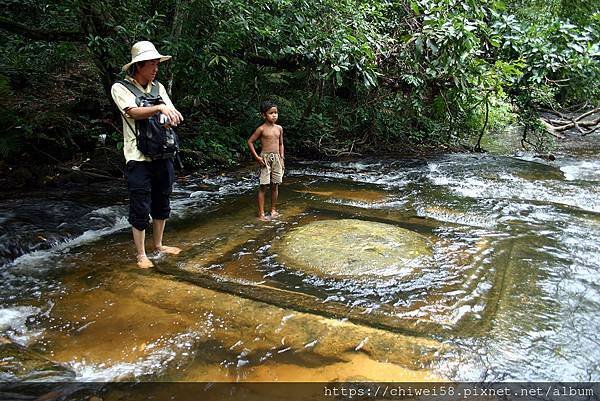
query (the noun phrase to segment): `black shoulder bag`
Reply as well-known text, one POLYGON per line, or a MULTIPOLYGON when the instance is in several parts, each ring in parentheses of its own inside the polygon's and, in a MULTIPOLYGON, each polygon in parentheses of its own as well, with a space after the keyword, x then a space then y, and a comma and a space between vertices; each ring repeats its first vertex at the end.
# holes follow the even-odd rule
MULTIPOLYGON (((135 134, 137 147, 140 152, 153 160, 169 158, 176 158, 179 148, 179 139, 174 129, 168 125, 168 119, 163 113, 156 113, 147 119, 135 120, 135 129, 130 125, 125 116, 121 111, 126 122, 135 134)), ((126 80, 121 80, 117 82, 120 83, 136 96, 136 105, 139 107, 147 107, 165 103, 159 93, 159 86, 157 81, 153 82, 152 88, 150 93, 146 93, 142 91, 131 82, 126 80)))

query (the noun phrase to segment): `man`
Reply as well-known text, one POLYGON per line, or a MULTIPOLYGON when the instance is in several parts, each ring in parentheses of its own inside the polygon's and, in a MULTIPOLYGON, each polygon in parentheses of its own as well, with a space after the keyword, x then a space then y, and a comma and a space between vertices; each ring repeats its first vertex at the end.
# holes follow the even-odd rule
POLYGON ((160 95, 165 103, 147 107, 139 107, 136 103, 136 96, 121 83, 115 83, 111 89, 112 96, 123 117, 124 152, 126 163, 126 176, 130 199, 129 216, 128 220, 132 226, 133 238, 137 253, 137 265, 141 268, 150 268, 154 265, 145 253, 145 231, 149 223, 149 215, 152 216, 153 242, 155 248, 158 252, 176 255, 182 250, 178 247, 166 246, 162 244, 165 223, 170 214, 170 196, 174 179, 174 167, 172 158, 154 160, 140 152, 136 145, 135 120, 147 119, 157 113, 162 113, 167 116, 173 127, 183 121, 182 115, 173 105, 162 84, 155 80, 160 63, 169 60, 171 56, 161 55, 150 41, 142 41, 134 44, 131 50, 131 61, 123 66, 123 71, 126 71, 126 79, 145 93, 150 93, 154 85, 158 85, 160 95))

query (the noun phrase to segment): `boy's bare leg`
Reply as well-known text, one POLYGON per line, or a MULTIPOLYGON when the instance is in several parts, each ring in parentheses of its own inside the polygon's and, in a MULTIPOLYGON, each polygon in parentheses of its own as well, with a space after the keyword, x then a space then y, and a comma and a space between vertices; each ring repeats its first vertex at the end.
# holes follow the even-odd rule
POLYGON ((271 184, 271 213, 270 211, 271 217, 275 217, 279 216, 279 214, 276 209, 278 196, 278 184, 273 183, 275 184, 271 184))
POLYGON ((165 228, 166 220, 153 219, 153 238, 155 249, 160 252, 168 254, 176 255, 181 252, 181 248, 170 246, 166 246, 162 244, 163 233, 165 228))
POLYGON ((146 254, 145 249, 145 230, 139 230, 132 226, 132 231, 134 242, 136 249, 137 266, 141 268, 145 269, 153 267, 153 263, 149 259, 146 254))
POLYGON ((257 200, 258 202, 258 219, 261 220, 266 220, 264 209, 265 199, 265 194, 267 189, 267 185, 260 185, 258 192, 257 200))

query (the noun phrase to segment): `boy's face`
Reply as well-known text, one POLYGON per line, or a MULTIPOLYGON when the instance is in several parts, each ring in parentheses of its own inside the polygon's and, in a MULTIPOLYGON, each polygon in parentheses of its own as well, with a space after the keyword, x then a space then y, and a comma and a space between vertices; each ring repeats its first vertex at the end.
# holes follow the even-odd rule
POLYGON ((277 121, 278 117, 278 111, 277 107, 272 107, 266 111, 263 115, 266 121, 270 123, 274 123, 277 121))

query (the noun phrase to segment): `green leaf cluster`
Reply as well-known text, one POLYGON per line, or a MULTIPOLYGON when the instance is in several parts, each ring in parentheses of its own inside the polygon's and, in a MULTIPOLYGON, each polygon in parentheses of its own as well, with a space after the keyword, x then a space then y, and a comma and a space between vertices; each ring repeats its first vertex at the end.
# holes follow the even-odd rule
POLYGON ((187 119, 179 131, 185 148, 215 162, 229 164, 246 156, 245 141, 261 120, 257 106, 268 97, 277 101, 289 151, 298 155, 345 154, 355 152, 411 150, 422 147, 468 144, 479 148, 482 135, 494 135, 515 122, 539 134, 536 111, 540 107, 559 107, 581 102, 597 103, 599 98, 598 4, 581 0, 254 0, 150 0, 136 1, 92 0, 24 1, 8 0, 5 17, 57 38, 56 32, 81 32, 82 41, 44 40, 6 28, 0 29, 2 57, 0 72, 15 101, 7 105, 26 129, 16 145, 3 145, 2 158, 19 153, 6 150, 51 144, 62 156, 94 150, 98 133, 108 133, 111 146, 119 146, 114 127, 120 125, 107 91, 129 59, 129 49, 136 40, 150 40, 173 60, 161 65, 160 78, 187 119), (34 102, 40 91, 49 94, 41 106, 34 102))

